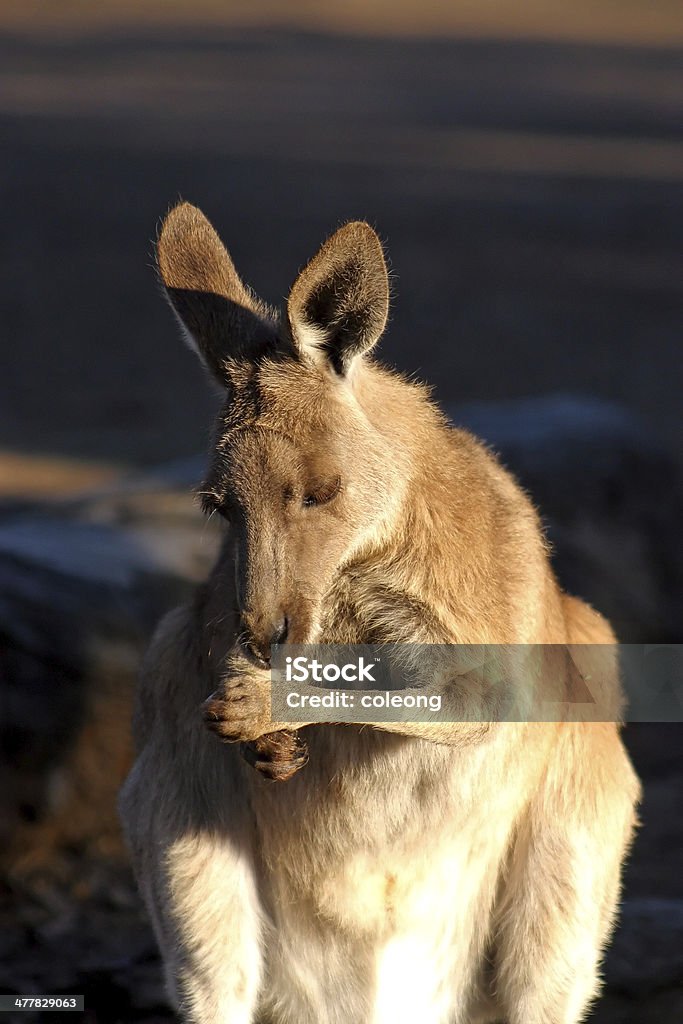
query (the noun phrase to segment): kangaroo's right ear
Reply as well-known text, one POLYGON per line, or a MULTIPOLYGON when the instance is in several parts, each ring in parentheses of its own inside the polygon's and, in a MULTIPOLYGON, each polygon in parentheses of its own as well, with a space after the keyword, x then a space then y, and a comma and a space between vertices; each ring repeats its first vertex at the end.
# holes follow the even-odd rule
POLYGON ((389 302, 388 274, 381 243, 373 229, 366 222, 349 222, 332 235, 298 276, 290 292, 287 310, 292 339, 301 356, 316 363, 330 365, 339 376, 347 375, 353 362, 374 347, 386 326, 389 302))
POLYGON ((225 363, 230 357, 248 354, 274 343, 277 336, 276 328, 265 307, 242 282, 228 253, 215 230, 200 210, 184 201, 170 211, 163 222, 157 243, 157 262, 159 274, 173 309, 177 316, 186 339, 221 385, 226 382, 225 363))

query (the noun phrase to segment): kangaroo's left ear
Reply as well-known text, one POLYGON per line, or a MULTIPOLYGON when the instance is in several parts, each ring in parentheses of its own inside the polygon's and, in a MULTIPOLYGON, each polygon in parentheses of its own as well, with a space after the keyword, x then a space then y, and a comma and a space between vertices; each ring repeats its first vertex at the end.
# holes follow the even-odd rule
POLYGON ((317 254, 300 273, 291 290, 287 306, 288 320, 293 341, 300 354, 319 363, 327 360, 338 375, 346 375, 354 359, 371 349, 378 341, 386 325, 389 301, 388 274, 381 244, 374 230, 365 222, 349 222, 327 240, 317 254))
POLYGON ((170 211, 164 220, 157 243, 157 259, 159 274, 171 305, 182 327, 185 338, 220 385, 226 385, 226 362, 231 356, 251 356, 276 342, 277 329, 266 308, 242 282, 228 253, 213 227, 199 209, 184 201, 170 211))

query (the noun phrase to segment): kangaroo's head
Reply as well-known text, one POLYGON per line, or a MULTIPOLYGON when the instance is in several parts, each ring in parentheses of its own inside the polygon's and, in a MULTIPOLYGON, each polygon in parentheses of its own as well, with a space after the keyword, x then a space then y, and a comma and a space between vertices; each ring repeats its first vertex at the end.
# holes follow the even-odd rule
POLYGON ((158 242, 158 262, 161 278, 188 340, 225 393, 225 403, 218 420, 211 462, 202 490, 207 510, 218 510, 231 524, 223 555, 226 571, 234 572, 243 639, 255 656, 267 663, 272 643, 316 641, 325 597, 341 568, 381 537, 400 502, 403 484, 392 437, 378 425, 382 420, 381 401, 373 397, 372 373, 365 365, 365 356, 377 342, 385 326, 388 309, 388 279, 381 243, 366 223, 352 222, 338 230, 297 277, 281 315, 268 310, 240 280, 232 261, 212 226, 198 209, 183 202, 166 217, 158 242))

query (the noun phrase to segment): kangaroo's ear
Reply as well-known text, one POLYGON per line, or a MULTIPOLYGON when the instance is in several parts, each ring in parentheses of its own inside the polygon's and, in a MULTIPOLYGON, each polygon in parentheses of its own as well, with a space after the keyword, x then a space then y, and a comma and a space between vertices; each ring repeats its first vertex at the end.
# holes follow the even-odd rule
POLYGON ((387 320, 389 299, 388 274, 381 244, 374 230, 365 222, 349 222, 327 240, 317 254, 300 273, 291 290, 287 310, 292 338, 301 355, 319 362, 327 360, 338 374, 346 375, 354 358, 371 349, 381 336, 387 320))
POLYGON ((233 356, 249 354, 274 343, 277 336, 276 328, 265 307, 242 282, 228 253, 215 230, 200 210, 188 203, 181 203, 170 211, 163 222, 157 243, 157 262, 159 274, 172 307, 178 318, 186 340, 221 384, 225 383, 225 360, 233 356))

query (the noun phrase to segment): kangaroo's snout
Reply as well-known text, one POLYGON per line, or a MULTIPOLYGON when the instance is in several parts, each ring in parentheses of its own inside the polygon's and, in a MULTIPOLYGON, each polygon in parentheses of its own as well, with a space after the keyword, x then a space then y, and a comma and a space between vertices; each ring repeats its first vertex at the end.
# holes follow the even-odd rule
POLYGON ((269 665, 271 660, 271 645, 281 644, 286 642, 289 631, 289 623, 285 614, 275 616, 257 617, 243 614, 241 623, 242 629, 242 645, 260 664, 269 665))

